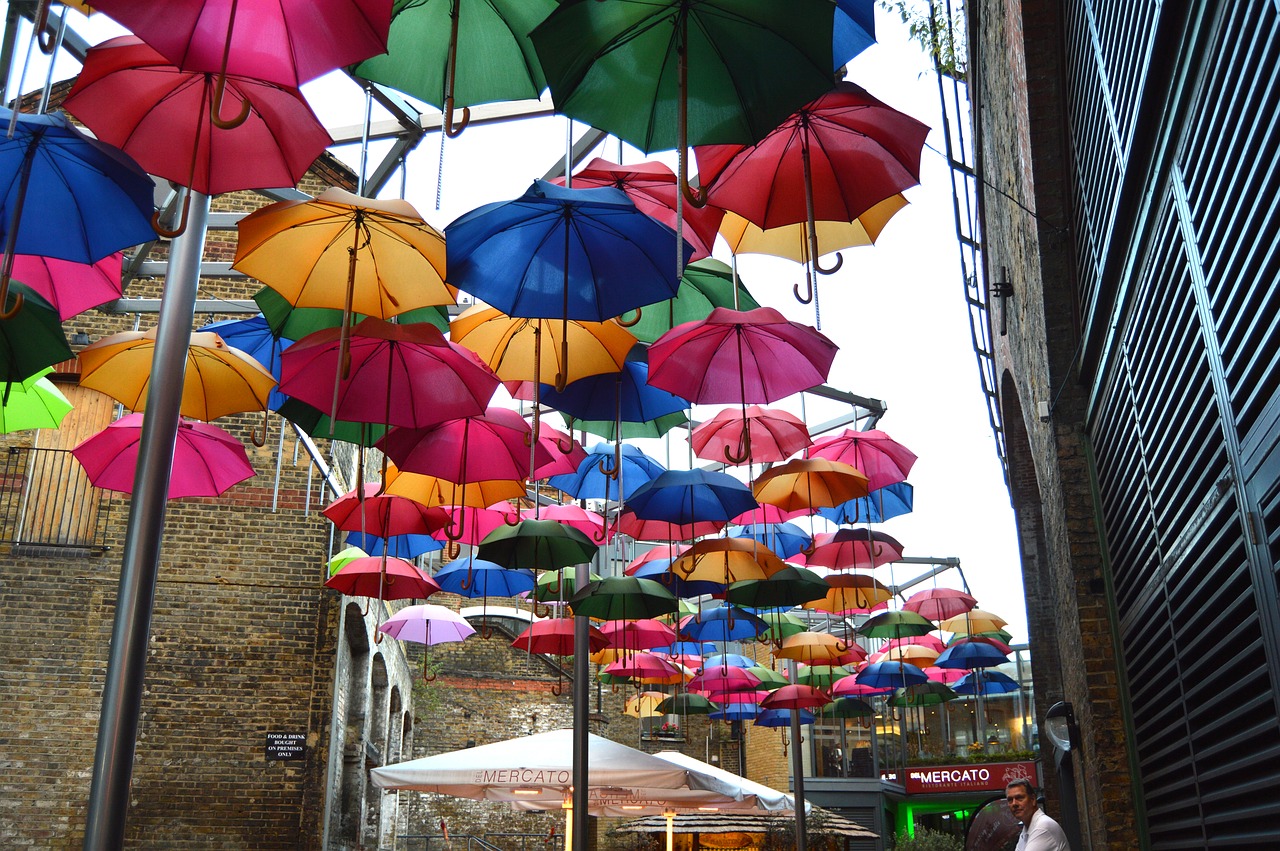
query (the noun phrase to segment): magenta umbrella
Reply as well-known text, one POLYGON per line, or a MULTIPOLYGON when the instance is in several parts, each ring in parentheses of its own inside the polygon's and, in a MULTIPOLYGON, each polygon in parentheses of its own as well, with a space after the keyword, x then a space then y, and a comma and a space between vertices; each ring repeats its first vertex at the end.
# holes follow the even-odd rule
MULTIPOLYGON (((217 426, 202 422, 180 419, 173 459, 167 498, 218 496, 236 484, 255 475, 241 442, 217 426)), ((107 428, 76 446, 72 451, 95 487, 132 494, 142 432, 143 414, 134 412, 110 424, 107 428)))
POLYGON ((939 621, 958 616, 977 607, 977 599, 965 592, 949 588, 934 588, 912 594, 903 605, 904 609, 915 612, 931 620, 939 621))
POLYGON ((790 412, 752 406, 746 408, 741 417, 731 409, 724 409, 694 429, 690 438, 696 457, 719 462, 742 463, 741 459, 762 463, 783 461, 813 443, 804 422, 790 412), (746 452, 744 441, 749 441, 750 453, 746 452))
POLYGON ((536 481, 556 475, 575 473, 588 454, 580 443, 569 434, 541 423, 538 438, 539 444, 549 451, 553 461, 535 468, 531 478, 536 481))
POLYGON ((673 523, 663 520, 655 520, 639 518, 631 511, 625 511, 618 515, 615 522, 616 530, 623 534, 640 541, 666 542, 691 539, 719 533, 726 525, 723 521, 698 520, 692 523, 682 524, 673 523))
POLYGON ((600 630, 609 640, 612 647, 627 650, 648 650, 673 644, 677 640, 675 628, 655 619, 606 621, 601 625, 600 630))
POLYGON ((619 677, 632 677, 642 679, 658 679, 672 677, 681 674, 681 669, 673 663, 657 655, 643 652, 638 652, 608 664, 603 668, 603 673, 619 677))
POLYGON ((851 465, 868 477, 868 489, 873 491, 885 486, 905 481, 917 458, 915 454, 881 430, 860 431, 845 429, 838 435, 820 439, 813 444, 808 457, 837 461, 851 465))
POLYGON ((441 507, 428 507, 409 498, 380 492, 380 484, 372 483, 363 486, 362 490, 349 492, 326 506, 321 512, 341 531, 356 531, 382 538, 406 534, 429 535, 447 525, 449 521, 448 513, 441 507))
POLYGON ((509 502, 502 502, 486 508, 454 505, 443 507, 449 518, 447 525, 431 534, 434 539, 476 546, 489 534, 503 525, 512 525, 519 520, 519 514, 509 502))
MULTIPOLYGON (((596 512, 581 508, 576 504, 548 506, 540 509, 541 520, 553 520, 577 529, 590 537, 597 542, 605 542, 611 535, 606 536, 605 522, 603 517, 596 512)), ((537 511, 530 509, 523 509, 520 514, 527 519, 536 517, 537 511)))
MULTIPOLYGON (((467 481, 496 480, 522 480, 529 467, 529 443, 532 438, 531 428, 520 414, 508 408, 490 407, 481 415, 453 419, 422 429, 395 428, 390 431, 375 444, 403 471, 432 475, 464 486, 467 481)), ((548 464, 554 460, 541 442, 534 448, 535 466, 548 464)))
POLYGON ((820 533, 815 536, 813 551, 805 557, 807 566, 820 566, 838 570, 850 570, 858 568, 870 568, 897 561, 903 557, 903 545, 888 534, 859 527, 858 529, 841 529, 833 533, 820 533))
POLYGON ((470 351, 446 340, 438 329, 427 323, 396 324, 368 317, 350 330, 350 370, 346 378, 337 381, 341 328, 328 328, 309 334, 286 349, 281 357, 282 371, 280 391, 326 411, 336 402, 336 420, 380 423, 423 429, 452 419, 481 415, 500 382, 497 376, 470 351))
POLYGON ((57 311, 60 319, 65 320, 107 302, 120 298, 122 294, 122 252, 115 252, 92 264, 81 263, 36 255, 14 255, 12 278, 25 284, 48 301, 57 311))

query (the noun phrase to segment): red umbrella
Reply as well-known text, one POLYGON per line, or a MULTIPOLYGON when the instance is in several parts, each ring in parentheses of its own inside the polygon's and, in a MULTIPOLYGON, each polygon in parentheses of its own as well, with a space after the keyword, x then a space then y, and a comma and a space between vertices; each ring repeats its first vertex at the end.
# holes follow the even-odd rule
POLYGON ((92 264, 81 263, 36 255, 14 255, 12 278, 20 281, 45 298, 57 311, 60 319, 64 320, 109 301, 120 298, 122 294, 122 252, 115 252, 92 264))
MULTIPOLYGON (((915 119, 889 107, 853 83, 840 81, 833 90, 798 110, 755 146, 720 145, 695 148, 701 182, 708 187, 708 202, 741 215, 764 229, 806 222, 811 264, 818 257, 816 221, 852 222, 880 202, 918 184, 921 152, 930 128, 915 119)), ((812 289, 802 302, 812 301, 812 289)))
POLYGON ((667 624, 651 618, 636 620, 621 620, 605 622, 601 627, 601 631, 610 641, 612 647, 628 650, 647 650, 671 645, 677 640, 676 631, 667 624))
MULTIPOLYGON (((572 655, 574 651, 574 641, 575 623, 572 618, 543 620, 533 623, 512 642, 511 646, 528 652, 559 656, 572 655)), ((596 627, 590 626, 588 636, 588 651, 594 653, 609 646, 609 640, 596 627)))
MULTIPOLYGON (((677 226, 676 206, 679 193, 676 174, 665 164, 658 162, 644 162, 633 165, 621 165, 596 157, 572 177, 572 185, 576 188, 611 186, 622 190, 635 204, 640 211, 675 230, 677 226)), ((695 249, 690 261, 709 257, 725 210, 714 206, 696 207, 686 203, 683 207, 684 237, 695 249)), ((552 181, 564 186, 564 177, 557 177, 552 181)))
POLYGON ((820 533, 815 536, 813 552, 806 557, 806 565, 827 567, 836 570, 848 570, 858 568, 870 568, 900 560, 903 554, 903 546, 896 539, 882 532, 860 528, 856 529, 842 529, 832 533, 820 533))
POLYGON ((782 461, 813 443, 803 420, 788 412, 751 406, 746 408, 741 418, 732 408, 722 410, 693 430, 691 440, 695 456, 709 460, 737 464, 749 460, 762 463, 782 461))
POLYGON ((411 562, 398 557, 361 557, 347 562, 325 582, 326 587, 335 589, 349 596, 361 596, 387 600, 410 599, 424 599, 441 590, 440 586, 411 562))
MULTIPOLYGON (((255 475, 241 442, 219 427, 206 423, 180 419, 167 495, 167 499, 218 496, 236 484, 255 475)), ((142 432, 143 414, 134 412, 110 424, 107 428, 76 446, 72 451, 95 487, 132 494, 142 432)))
POLYGON ((831 702, 832 698, 820 689, 806 685, 786 685, 772 692, 760 702, 763 709, 809 709, 821 707, 831 702))
POLYGON ((678 676, 682 673, 680 667, 661 657, 650 653, 640 652, 629 655, 625 658, 610 663, 604 667, 603 672, 618 677, 632 677, 642 679, 660 679, 669 677, 678 676))
POLYGON ((269 3, 234 0, 169 0, 163 3, 149 3, 132 0, 99 0, 92 5, 137 34, 172 63, 186 70, 246 76, 294 87, 327 72, 385 52, 393 0, 273 0, 269 3))
POLYGON ((440 507, 428 507, 411 499, 384 493, 379 495, 380 485, 375 483, 363 485, 362 492, 353 491, 339 498, 323 509, 322 513, 332 521, 340 531, 361 531, 369 535, 383 538, 403 534, 430 534, 444 527, 449 521, 448 513, 440 507))
POLYGON ((913 594, 905 601, 903 608, 935 621, 945 620, 968 612, 977 606, 977 600, 972 596, 956 589, 946 588, 934 588, 913 594))
POLYGON ((314 332, 286 348, 282 356, 281 392, 328 411, 336 399, 336 419, 355 422, 377 422, 420 429, 452 419, 482 414, 500 380, 468 350, 446 340, 438 329, 428 323, 396 324, 368 317, 351 329, 350 346, 351 369, 346 377, 335 384, 342 328, 330 328, 314 332))
POLYGON ((868 488, 873 491, 885 486, 905 481, 917 458, 915 454, 881 430, 860 431, 845 429, 839 435, 820 439, 813 444, 808 456, 846 463, 856 468, 868 478, 868 488))
POLYGON ((64 106, 101 139, 131 154, 148 172, 210 195, 240 190, 294 185, 332 141, 298 90, 249 77, 228 75, 223 99, 248 106, 247 119, 232 131, 217 128, 209 118, 217 84, 214 73, 180 70, 135 36, 121 36, 89 49, 81 72, 64 106))

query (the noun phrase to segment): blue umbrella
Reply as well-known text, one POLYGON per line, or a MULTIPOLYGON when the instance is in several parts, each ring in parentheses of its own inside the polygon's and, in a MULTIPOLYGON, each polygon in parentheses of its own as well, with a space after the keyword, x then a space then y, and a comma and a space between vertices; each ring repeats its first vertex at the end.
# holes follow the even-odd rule
POLYGON ((729 527, 726 531, 726 537, 753 538, 768 547, 781 558, 785 559, 800 553, 812 543, 811 536, 794 523, 763 523, 729 527))
POLYGON ((637 517, 653 520, 660 520, 683 525, 700 521, 726 521, 746 511, 757 507, 758 503, 747 486, 729 474, 696 469, 684 471, 667 471, 656 477, 628 497, 628 506, 637 517))
MULTIPOLYGON (((281 352, 292 344, 292 340, 275 336, 264 316, 258 315, 247 319, 218 321, 208 324, 198 330, 215 332, 229 345, 244 352, 257 361, 275 377, 278 383, 281 379, 281 352)), ((278 410, 288 397, 275 388, 269 393, 268 404, 269 409, 278 410)))
POLYGON ((402 558, 411 559, 425 553, 438 551, 444 548, 444 543, 428 535, 412 534, 399 535, 388 538, 382 538, 360 532, 350 532, 347 536, 347 543, 358 547, 372 556, 381 556, 385 550, 387 555, 402 558))
MULTIPOLYGON (((640 212, 624 192, 613 187, 570 189, 537 179, 521 198, 486 205, 461 216, 445 228, 448 282, 514 317, 604 321, 638 307, 675 297, 679 282, 676 270, 676 238, 673 230, 640 212)), ((683 245, 684 261, 692 254, 692 246, 683 245)))
POLYGON ((768 625, 760 618, 744 610, 726 604, 703 612, 699 615, 687 617, 680 627, 679 634, 683 638, 701 641, 726 641, 748 639, 754 639, 767 629, 768 625))
MULTIPOLYGON (((116 251, 157 238, 151 224, 154 184, 141 167, 123 152, 87 136, 72 125, 62 113, 34 115, 18 114, 13 137, 0 136, 0 190, 3 201, 0 210, 0 225, 5 231, 4 265, 0 273, 0 305, 5 304, 13 254, 38 255, 82 263, 93 263, 116 251)), ((0 122, 7 126, 13 115, 10 109, 0 108, 0 122)))
POLYGON ((618 500, 620 483, 623 496, 629 499, 634 492, 652 479, 665 472, 665 467, 635 447, 625 443, 620 446, 621 473, 616 479, 607 472, 613 469, 615 462, 615 447, 609 444, 599 443, 592 446, 575 473, 552 476, 547 480, 550 485, 577 499, 593 498, 618 500))
POLYGON ((723 720, 730 721, 755 719, 763 710, 757 704, 749 703, 724 704, 724 708, 719 711, 710 713, 708 717, 713 720, 723 720))
MULTIPOLYGON (((754 722, 755 726, 772 727, 790 727, 792 710, 782 709, 767 709, 761 711, 755 718, 754 722)), ((799 723, 805 725, 814 723, 815 717, 813 713, 806 710, 798 710, 800 714, 799 723)))
POLYGON ((711 656, 704 658, 703 667, 711 667, 718 666, 744 668, 750 668, 759 664, 754 660, 741 654, 731 653, 724 653, 711 656))
POLYGON ((1009 662, 1009 658, 996 647, 982 639, 965 639, 957 642, 947 647, 934 663, 937 667, 963 669, 972 669, 994 667, 1009 662))
POLYGON ((471 598, 488 597, 514 597, 534 589, 535 579, 533 571, 525 569, 509 569, 497 564, 474 557, 467 557, 450 562, 435 574, 434 578, 443 590, 471 598))
POLYGON ((954 692, 961 695, 997 695, 1018 691, 1020 687, 1017 682, 1007 675, 997 671, 989 671, 981 670, 972 672, 954 683, 951 687, 954 692))
POLYGON ((641 565, 629 575, 657 581, 675 596, 685 598, 711 594, 723 593, 727 587, 723 584, 699 580, 684 580, 669 571, 672 559, 654 559, 641 565))
POLYGON ((833 24, 833 67, 839 68, 875 43, 874 12, 875 0, 836 0, 836 11, 833 24))
POLYGON ((637 361, 626 361, 621 372, 590 376, 570 383, 561 392, 545 384, 540 391, 542 403, 575 418, 583 420, 607 420, 625 423, 642 423, 687 410, 690 404, 687 400, 647 384, 648 365, 637 361))
POLYGON ((707 642, 685 641, 677 641, 670 645, 653 649, 653 653, 661 653, 673 656, 704 656, 709 653, 714 653, 717 648, 713 643, 707 642))
POLYGON ((913 486, 906 482, 899 482, 871 491, 868 496, 854 499, 833 508, 819 508, 817 514, 839 525, 848 525, 869 522, 878 522, 909 513, 913 510, 914 496, 913 486))
POLYGON ((867 666, 856 674, 856 683, 874 688, 900 688, 927 682, 929 677, 918 667, 907 663, 893 661, 881 661, 867 666))

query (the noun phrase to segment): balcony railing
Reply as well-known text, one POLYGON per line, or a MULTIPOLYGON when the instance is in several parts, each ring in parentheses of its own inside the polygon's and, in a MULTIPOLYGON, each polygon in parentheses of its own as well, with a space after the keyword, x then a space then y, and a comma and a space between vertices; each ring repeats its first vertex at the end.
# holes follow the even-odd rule
POLYGON ((37 555, 46 550, 64 553, 80 551, 86 554, 108 550, 105 532, 115 500, 113 494, 93 487, 82 469, 69 450, 22 447, 9 447, 0 458, 0 543, 10 543, 19 552, 37 555))

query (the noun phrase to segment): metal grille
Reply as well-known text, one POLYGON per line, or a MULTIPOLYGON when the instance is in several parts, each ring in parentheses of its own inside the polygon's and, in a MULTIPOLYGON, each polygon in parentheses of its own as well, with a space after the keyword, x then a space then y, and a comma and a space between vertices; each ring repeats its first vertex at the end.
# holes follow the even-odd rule
POLYGON ((13 544, 18 551, 38 554, 41 548, 55 548, 60 552, 77 549, 98 552, 108 549, 104 534, 114 501, 111 495, 92 486, 69 450, 9 447, 3 456, 3 466, 0 479, 0 541, 13 544))

